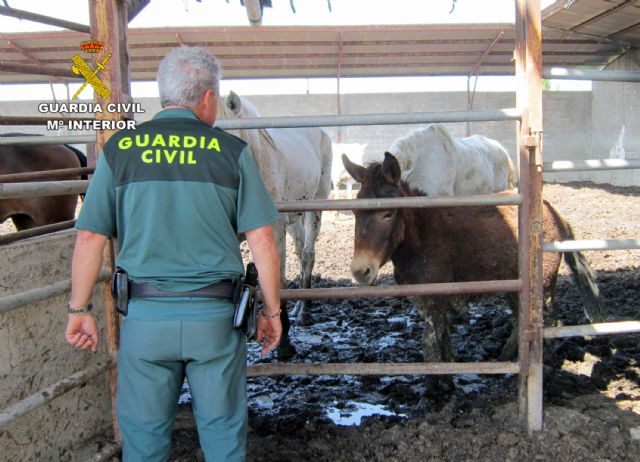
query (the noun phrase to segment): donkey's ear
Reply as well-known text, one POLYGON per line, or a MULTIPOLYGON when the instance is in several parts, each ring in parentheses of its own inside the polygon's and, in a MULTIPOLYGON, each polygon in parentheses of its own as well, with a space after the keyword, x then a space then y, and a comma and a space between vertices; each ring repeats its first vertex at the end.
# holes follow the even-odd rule
POLYGON ((226 104, 229 109, 236 115, 238 115, 240 111, 242 104, 241 99, 239 95, 232 91, 230 91, 230 92, 226 99, 226 104))
POLYGON ((397 159, 393 155, 388 152, 385 152, 385 155, 382 168, 382 172, 386 182, 397 186, 400 182, 401 176, 401 170, 397 159))
POLYGON ((344 166, 347 171, 357 182, 362 183, 364 178, 365 167, 351 162, 347 155, 343 153, 341 157, 342 158, 342 162, 344 166))

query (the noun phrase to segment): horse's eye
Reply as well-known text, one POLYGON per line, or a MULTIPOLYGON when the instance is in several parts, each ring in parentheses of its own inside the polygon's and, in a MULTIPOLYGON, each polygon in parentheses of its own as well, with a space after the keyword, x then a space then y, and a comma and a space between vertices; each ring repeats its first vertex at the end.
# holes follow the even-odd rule
POLYGON ((386 212, 383 216, 383 220, 391 220, 393 218, 394 212, 386 212))

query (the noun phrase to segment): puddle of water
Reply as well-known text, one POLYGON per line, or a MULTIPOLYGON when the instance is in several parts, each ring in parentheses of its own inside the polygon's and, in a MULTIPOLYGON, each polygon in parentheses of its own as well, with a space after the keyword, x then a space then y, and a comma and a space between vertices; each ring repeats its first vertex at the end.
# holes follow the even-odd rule
POLYGON ((324 338, 320 335, 308 334, 298 334, 296 337, 296 341, 300 342, 307 345, 318 345, 322 344, 322 338, 324 338))
POLYGON ((406 417, 406 414, 398 414, 388 410, 382 405, 378 405, 356 402, 347 402, 344 409, 340 409, 333 407, 329 407, 327 411, 327 417, 333 421, 336 425, 349 426, 355 426, 360 424, 362 418, 374 415, 391 416, 396 415, 402 417, 406 417))
POLYGON ((182 385, 181 392, 178 400, 179 404, 187 404, 191 403, 191 396, 190 391, 188 385, 185 381, 182 385))
POLYGON ((378 345, 380 348, 384 348, 392 346, 396 344, 398 340, 398 339, 391 335, 388 335, 378 340, 378 345))
POLYGON ((454 376, 453 380, 456 386, 461 389, 467 394, 474 392, 479 392, 483 390, 484 386, 481 379, 479 375, 475 374, 463 374, 458 376, 454 376))
POLYGON ((274 401, 267 395, 260 395, 250 400, 250 401, 258 407, 264 409, 273 409, 274 405, 274 401))
POLYGON ((397 317, 391 317, 387 318, 387 322, 391 324, 396 323, 402 323, 407 324, 408 321, 406 317, 404 316, 399 316, 397 317))

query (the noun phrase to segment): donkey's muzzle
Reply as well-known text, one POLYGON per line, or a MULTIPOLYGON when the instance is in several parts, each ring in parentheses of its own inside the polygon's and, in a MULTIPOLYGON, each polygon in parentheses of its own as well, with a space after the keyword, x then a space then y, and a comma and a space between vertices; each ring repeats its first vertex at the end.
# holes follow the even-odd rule
POLYGON ((364 259, 354 258, 351 265, 351 272, 354 278, 359 284, 366 285, 373 285, 376 280, 379 268, 379 265, 373 262, 369 259, 364 259))

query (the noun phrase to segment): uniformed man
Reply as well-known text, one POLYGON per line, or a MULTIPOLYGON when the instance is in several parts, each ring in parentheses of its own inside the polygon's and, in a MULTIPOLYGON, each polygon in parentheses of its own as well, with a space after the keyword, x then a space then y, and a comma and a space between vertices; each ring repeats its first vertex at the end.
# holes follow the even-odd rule
POLYGON ((185 376, 190 386, 200 442, 208 461, 239 461, 245 458, 247 417, 246 406, 246 344, 243 332, 232 328, 233 303, 219 292, 244 273, 237 235, 244 232, 256 266, 264 301, 257 327, 257 341, 262 343, 263 356, 279 343, 282 330, 279 317, 279 259, 270 223, 279 218, 246 143, 214 127, 219 90, 220 66, 215 58, 199 47, 181 47, 170 52, 159 65, 158 80, 162 111, 134 131, 121 130, 105 144, 76 226, 78 233, 72 261, 72 284, 66 340, 75 347, 97 351, 98 331, 91 311, 91 294, 98 275, 107 238, 118 238, 119 249, 116 265, 128 273, 133 292, 123 321, 118 359, 118 383, 116 411, 123 442, 124 461, 160 461, 168 458, 178 399, 185 376))

